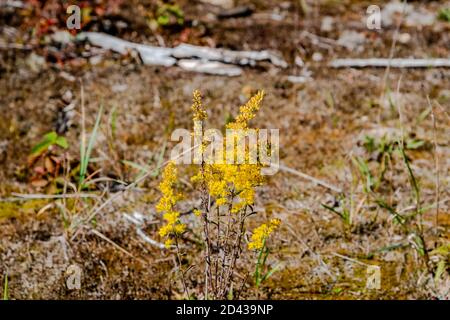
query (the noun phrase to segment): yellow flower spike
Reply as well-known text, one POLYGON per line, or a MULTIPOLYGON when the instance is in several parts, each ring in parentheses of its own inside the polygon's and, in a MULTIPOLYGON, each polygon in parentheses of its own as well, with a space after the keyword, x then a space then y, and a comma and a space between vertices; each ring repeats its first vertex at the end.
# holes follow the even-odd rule
POLYGON ((240 107, 240 111, 235 121, 227 125, 227 128, 232 129, 246 129, 249 121, 255 117, 256 113, 259 109, 264 96, 264 91, 257 91, 257 94, 252 97, 246 104, 240 107))
MULTIPOLYGON (((159 186, 163 195, 156 207, 157 211, 164 212, 163 217, 166 223, 159 230, 159 236, 164 237, 177 236, 181 234, 186 230, 186 226, 179 220, 180 213, 174 210, 175 203, 182 197, 175 192, 174 186, 177 181, 177 170, 175 164, 170 161, 163 171, 162 180, 159 186)), ((170 247, 173 243, 173 238, 166 238, 166 247, 170 247)))
POLYGON ((193 93, 193 106, 192 104, 191 109, 193 112, 193 120, 196 121, 202 121, 207 119, 207 113, 204 108, 203 108, 201 95, 199 91, 195 90, 193 93))
POLYGON ((248 244, 248 248, 251 250, 260 250, 262 249, 264 245, 264 241, 267 240, 270 235, 271 234, 278 228, 281 222, 279 219, 273 219, 267 224, 265 223, 258 227, 253 230, 253 233, 251 237, 251 241, 248 244))
POLYGON ((202 215, 202 211, 197 209, 194 209, 193 212, 194 215, 198 217, 202 215))

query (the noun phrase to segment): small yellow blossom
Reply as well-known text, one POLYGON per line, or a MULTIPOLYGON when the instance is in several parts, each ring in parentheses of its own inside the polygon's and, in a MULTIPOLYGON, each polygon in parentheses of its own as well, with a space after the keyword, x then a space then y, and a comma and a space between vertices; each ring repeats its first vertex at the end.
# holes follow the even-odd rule
POLYGON ((168 225, 172 225, 176 223, 179 219, 179 213, 177 212, 168 212, 163 215, 164 220, 166 220, 168 225))
POLYGON ((271 219, 269 223, 262 224, 262 225, 254 229, 251 237, 251 241, 248 244, 248 248, 251 250, 260 250, 263 248, 265 241, 270 235, 272 233, 278 228, 281 222, 279 219, 271 219))
POLYGON ((179 235, 185 232, 186 228, 186 225, 181 223, 178 223, 173 226, 173 232, 177 235, 179 235))
POLYGON ((170 249, 174 243, 174 240, 172 238, 168 238, 164 243, 165 247, 168 249, 170 249))
POLYGON ((161 237, 165 237, 166 236, 171 232, 172 226, 170 225, 166 225, 162 226, 159 230, 159 234, 161 237))
POLYGON ((202 213, 201 210, 198 209, 194 209, 193 212, 195 216, 201 216, 202 213))

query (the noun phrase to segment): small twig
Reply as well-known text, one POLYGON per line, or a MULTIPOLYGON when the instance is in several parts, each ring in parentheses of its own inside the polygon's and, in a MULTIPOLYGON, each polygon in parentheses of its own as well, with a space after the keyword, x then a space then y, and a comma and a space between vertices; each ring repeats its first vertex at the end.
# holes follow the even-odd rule
POLYGON ((288 167, 282 164, 279 164, 278 166, 280 170, 286 172, 294 174, 312 182, 318 185, 320 185, 324 187, 334 191, 338 193, 342 193, 342 189, 338 187, 324 181, 318 179, 306 174, 294 169, 288 167))
POLYGON ((162 243, 156 241, 152 239, 145 233, 140 228, 136 228, 136 231, 139 236, 146 242, 160 249, 165 249, 165 245, 162 243))
POLYGON ((175 233, 175 241, 176 253, 178 264, 178 270, 180 273, 183 286, 185 294, 187 295, 187 299, 190 300, 191 296, 186 282, 185 275, 185 273, 191 268, 189 268, 185 271, 183 271, 182 266, 182 262, 180 249, 177 236, 175 233))
POLYGON ((90 232, 96 235, 109 243, 122 252, 129 256, 133 258, 135 258, 131 253, 120 246, 106 236, 102 233, 94 229, 91 229, 90 232))
POLYGON ((356 68, 375 67, 398 68, 436 68, 443 67, 450 68, 450 59, 406 59, 398 58, 394 59, 376 58, 370 58, 368 59, 337 59, 332 61, 329 66, 333 68, 345 68, 352 67, 356 68))
POLYGON ((25 45, 13 43, 8 43, 0 42, 0 49, 4 49, 8 50, 12 49, 23 50, 32 50, 33 48, 33 47, 29 45, 25 45))
POLYGON ((354 263, 368 267, 373 265, 365 263, 355 259, 348 257, 347 256, 332 252, 331 254, 338 257, 342 258, 342 259, 350 261, 354 263))
POLYGON ((22 9, 27 8, 30 6, 27 4, 23 3, 23 1, 15 0, 5 0, 7 1, 3 1, 0 3, 0 7, 9 7, 17 9, 22 9))
POLYGON ((434 109, 432 104, 428 95, 427 96, 427 100, 428 104, 431 109, 431 114, 433 125, 433 137, 434 149, 435 171, 436 176, 435 183, 435 203, 436 201, 435 225, 436 229, 438 228, 439 224, 439 210, 440 190, 440 186, 439 163, 439 157, 437 141, 437 130, 436 119, 434 109))
POLYGON ((84 193, 76 194, 62 194, 58 195, 36 194, 26 194, 12 193, 10 194, 18 198, 14 198, 0 199, 0 201, 21 201, 25 200, 46 199, 58 199, 79 198, 99 198, 99 196, 95 194, 84 193))

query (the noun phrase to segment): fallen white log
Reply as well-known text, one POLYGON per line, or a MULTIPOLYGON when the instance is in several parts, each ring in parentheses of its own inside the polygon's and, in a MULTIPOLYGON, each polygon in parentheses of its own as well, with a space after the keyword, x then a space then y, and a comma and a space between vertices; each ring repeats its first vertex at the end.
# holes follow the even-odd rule
POLYGON ((187 44, 181 44, 174 48, 170 48, 147 45, 130 42, 107 34, 95 32, 83 32, 78 35, 77 40, 87 40, 93 45, 122 54, 125 54, 131 50, 136 50, 139 54, 144 64, 149 65, 154 65, 171 66, 177 64, 182 68, 189 71, 220 75, 233 76, 237 76, 242 73, 242 69, 233 65, 244 65, 255 66, 257 62, 268 61, 277 67, 286 68, 288 65, 286 61, 266 50, 260 51, 236 51, 198 46, 187 44))
POLYGON ((373 58, 369 59, 337 59, 332 61, 329 66, 335 68, 356 67, 354 68, 375 67, 380 67, 403 68, 426 68, 431 67, 435 68, 442 67, 450 67, 450 59, 408 59, 397 58, 393 59, 384 59, 373 58))

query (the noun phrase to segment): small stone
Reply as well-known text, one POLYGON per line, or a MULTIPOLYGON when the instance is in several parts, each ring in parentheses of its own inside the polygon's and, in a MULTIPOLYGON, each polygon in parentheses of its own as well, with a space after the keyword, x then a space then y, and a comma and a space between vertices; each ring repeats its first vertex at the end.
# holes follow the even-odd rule
POLYGON ((341 33, 341 34, 337 42, 338 44, 343 46, 347 48, 349 50, 354 50, 356 49, 361 50, 366 40, 364 33, 360 33, 352 30, 346 30, 341 33))
POLYGON ((53 33, 50 37, 53 42, 59 43, 65 45, 66 45, 72 42, 74 38, 68 31, 60 31, 53 33))
POLYGON ((288 81, 295 84, 306 83, 308 79, 306 77, 302 76, 297 76, 291 75, 287 77, 287 79, 288 81))
POLYGON ((70 82, 75 82, 76 80, 76 78, 72 75, 64 71, 61 71, 59 74, 60 77, 70 82))
POLYGON ((27 64, 31 71, 35 72, 39 72, 40 71, 45 67, 46 63, 46 61, 44 57, 38 55, 33 52, 33 53, 30 54, 26 60, 26 64, 27 64))
POLYGON ((408 43, 411 39, 411 35, 408 33, 401 33, 399 36, 398 41, 403 44, 404 44, 408 43))
POLYGON ((111 90, 116 93, 123 92, 124 92, 128 89, 128 85, 126 84, 116 84, 111 87, 111 90))
POLYGON ((67 103, 67 104, 71 102, 73 98, 73 94, 71 90, 67 90, 62 96, 62 100, 66 103, 67 103))
POLYGON ((201 2, 221 7, 227 9, 233 8, 235 4, 234 1, 235 0, 201 0, 201 2))
POLYGON ((90 64, 94 66, 99 64, 101 63, 103 59, 101 55, 95 55, 97 56, 92 56, 89 60, 90 64))
POLYGON ((326 32, 331 32, 333 29, 334 24, 334 20, 333 17, 329 16, 325 16, 322 20, 321 25, 321 31, 326 32))
POLYGON ((318 52, 315 52, 312 56, 312 60, 316 62, 319 62, 323 60, 323 56, 322 53, 318 52))
POLYGON ((304 67, 305 63, 304 65, 304 62, 300 56, 296 56, 295 59, 295 61, 294 61, 297 66, 300 67, 304 67))

